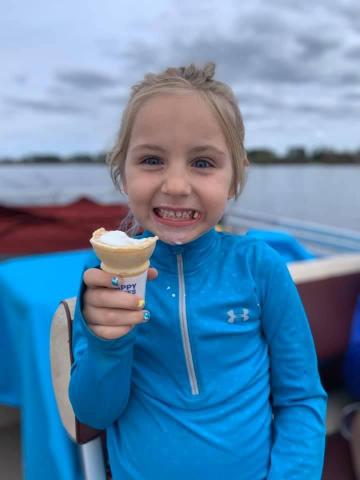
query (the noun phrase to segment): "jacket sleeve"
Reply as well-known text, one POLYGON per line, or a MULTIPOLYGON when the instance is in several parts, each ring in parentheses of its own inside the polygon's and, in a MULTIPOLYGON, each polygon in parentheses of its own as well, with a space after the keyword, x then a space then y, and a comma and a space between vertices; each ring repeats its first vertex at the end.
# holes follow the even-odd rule
POLYGON ((268 480, 321 479, 325 446, 326 428, 326 406, 327 396, 321 384, 318 369, 315 348, 307 318, 298 293, 286 266, 278 255, 274 252, 272 260, 263 281, 263 306, 262 317, 264 333, 268 343, 270 362, 271 396, 273 411, 273 440, 268 480))
POLYGON ((128 402, 131 380, 131 373, 136 329, 132 329, 129 333, 122 337, 112 340, 103 339, 95 335, 88 327, 82 313, 82 297, 86 286, 82 283, 74 315, 72 344, 74 360, 71 371, 71 377, 69 387, 69 396, 75 415, 80 422, 97 429, 105 429, 121 416, 128 402))

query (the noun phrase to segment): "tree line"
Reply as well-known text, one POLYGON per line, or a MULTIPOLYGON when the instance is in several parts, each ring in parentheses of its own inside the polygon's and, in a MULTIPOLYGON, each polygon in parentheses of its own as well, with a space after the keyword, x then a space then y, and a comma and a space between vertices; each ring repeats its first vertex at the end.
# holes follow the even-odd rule
MULTIPOLYGON (((331 149, 325 148, 314 149, 313 151, 308 151, 304 148, 300 147, 295 147, 289 149, 284 155, 280 155, 270 149, 251 149, 247 151, 248 158, 250 163, 259 164, 314 164, 318 163, 325 164, 360 164, 360 149, 354 152, 342 151, 336 151, 331 149)), ((62 156, 51 154, 42 154, 25 156, 20 158, 4 158, 0 159, 0 163, 10 164, 19 163, 23 164, 34 163, 59 163, 70 164, 74 163, 89 164, 103 164, 106 160, 106 153, 98 154, 79 154, 68 156, 62 156)))

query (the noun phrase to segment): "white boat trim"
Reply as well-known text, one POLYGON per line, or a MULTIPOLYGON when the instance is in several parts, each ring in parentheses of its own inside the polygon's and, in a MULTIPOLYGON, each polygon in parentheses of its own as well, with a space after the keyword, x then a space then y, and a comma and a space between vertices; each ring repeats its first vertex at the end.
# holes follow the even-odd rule
POLYGON ((320 258, 312 260, 289 262, 287 265, 294 282, 298 284, 316 280, 320 280, 332 277, 337 277, 359 273, 360 273, 360 254, 343 254, 335 256, 320 258))

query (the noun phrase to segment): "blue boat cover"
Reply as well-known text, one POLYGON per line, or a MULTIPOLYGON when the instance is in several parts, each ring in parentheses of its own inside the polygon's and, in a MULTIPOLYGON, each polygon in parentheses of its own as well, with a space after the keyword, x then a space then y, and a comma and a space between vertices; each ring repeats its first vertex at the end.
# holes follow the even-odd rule
POLYGON ((317 257, 305 248, 302 244, 289 234, 284 232, 250 229, 247 233, 248 236, 255 237, 265 242, 280 253, 286 262, 315 259, 317 257))

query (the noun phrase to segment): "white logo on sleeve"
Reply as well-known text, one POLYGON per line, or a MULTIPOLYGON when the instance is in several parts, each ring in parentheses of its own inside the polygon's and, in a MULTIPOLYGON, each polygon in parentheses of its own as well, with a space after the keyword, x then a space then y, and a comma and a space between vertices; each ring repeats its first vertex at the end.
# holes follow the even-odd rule
POLYGON ((245 321, 249 320, 250 316, 249 315, 249 309, 243 307, 241 313, 235 313, 234 310, 230 310, 227 312, 228 318, 228 323, 234 323, 238 320, 245 322, 245 321))

